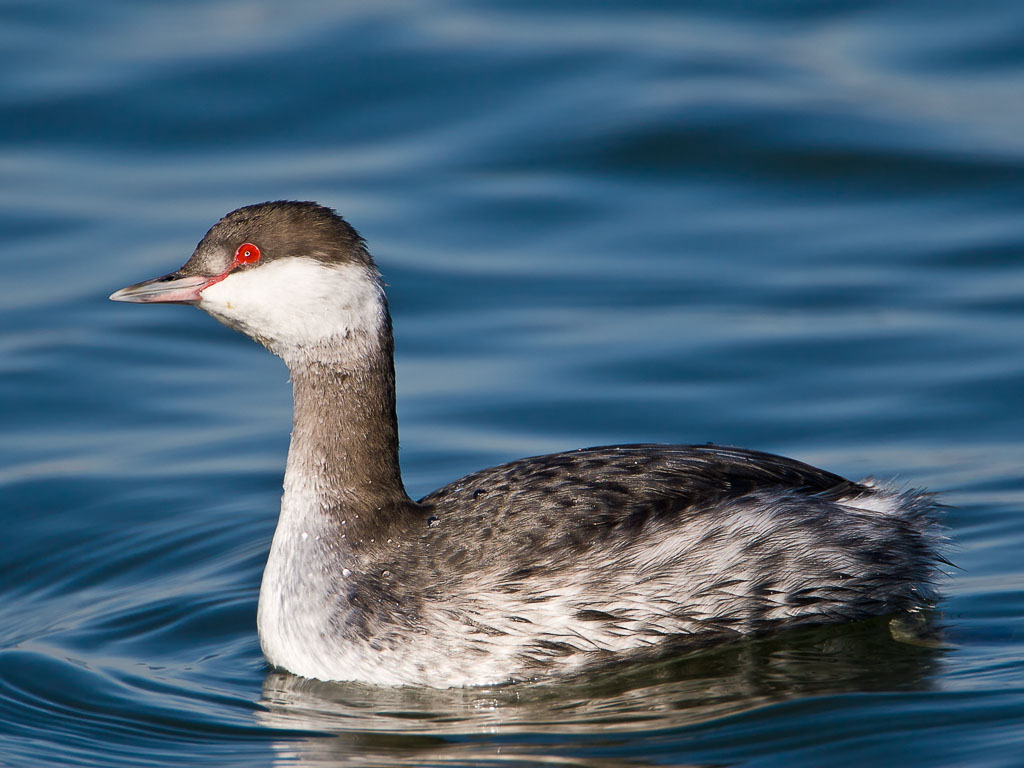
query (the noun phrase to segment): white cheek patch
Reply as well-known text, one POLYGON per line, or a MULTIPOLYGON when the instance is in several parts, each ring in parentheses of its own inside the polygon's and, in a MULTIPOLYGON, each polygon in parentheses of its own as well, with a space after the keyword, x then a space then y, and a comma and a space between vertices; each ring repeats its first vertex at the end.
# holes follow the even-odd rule
MULTIPOLYGON (((262 341, 275 353, 287 359, 294 352, 328 342, 337 345, 347 339, 359 346, 376 345, 385 318, 383 288, 375 270, 361 265, 326 265, 309 258, 293 257, 270 262, 257 267, 233 272, 227 277, 202 291, 199 306, 218 319, 262 341)), ((349 349, 351 355, 367 350, 349 349)))

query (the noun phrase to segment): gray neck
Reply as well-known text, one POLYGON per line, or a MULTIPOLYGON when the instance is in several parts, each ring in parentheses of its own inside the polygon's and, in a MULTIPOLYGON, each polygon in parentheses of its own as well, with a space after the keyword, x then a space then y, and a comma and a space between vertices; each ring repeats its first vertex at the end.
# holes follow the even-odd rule
POLYGON ((334 519, 322 522, 338 524, 342 518, 350 535, 363 527, 372 536, 371 529, 385 527, 390 517, 406 508, 409 501, 400 476, 392 340, 388 326, 378 344, 372 344, 372 353, 355 359, 323 349, 289 359, 294 398, 294 419, 285 480, 285 507, 296 507, 334 519))

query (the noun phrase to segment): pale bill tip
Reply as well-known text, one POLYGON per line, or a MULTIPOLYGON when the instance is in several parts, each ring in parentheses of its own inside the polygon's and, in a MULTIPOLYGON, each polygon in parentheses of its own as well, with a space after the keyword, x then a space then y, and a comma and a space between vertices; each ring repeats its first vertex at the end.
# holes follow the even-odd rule
POLYGON ((125 293, 127 289, 119 289, 108 296, 109 300, 117 302, 126 302, 131 300, 125 293))

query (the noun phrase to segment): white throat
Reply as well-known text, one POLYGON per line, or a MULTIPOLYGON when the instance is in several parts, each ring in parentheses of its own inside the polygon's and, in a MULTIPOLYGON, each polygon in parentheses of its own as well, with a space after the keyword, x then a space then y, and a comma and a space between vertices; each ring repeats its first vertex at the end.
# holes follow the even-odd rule
POLYGON ((320 357, 327 351, 341 362, 363 358, 377 349, 386 318, 386 305, 381 281, 374 267, 354 264, 327 265, 310 258, 292 257, 269 262, 258 267, 237 271, 202 291, 199 306, 220 321, 258 340, 290 365, 313 356, 320 357))

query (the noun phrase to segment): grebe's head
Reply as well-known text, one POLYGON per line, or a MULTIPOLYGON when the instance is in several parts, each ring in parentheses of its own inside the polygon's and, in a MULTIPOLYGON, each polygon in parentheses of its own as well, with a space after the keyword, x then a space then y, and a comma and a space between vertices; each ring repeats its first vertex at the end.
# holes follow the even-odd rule
POLYGON ((111 300, 142 303, 183 303, 197 305, 221 322, 252 337, 286 360, 323 357, 358 358, 378 348, 382 335, 390 332, 386 301, 378 272, 359 234, 333 210, 310 202, 277 201, 247 206, 229 213, 210 229, 186 263, 175 272, 121 289, 110 296, 111 300))

